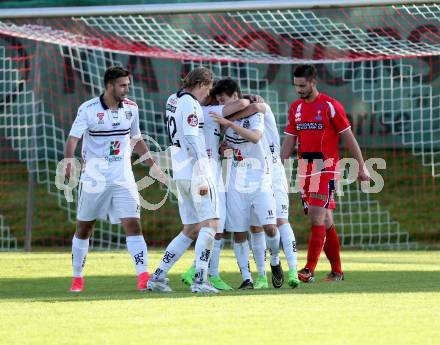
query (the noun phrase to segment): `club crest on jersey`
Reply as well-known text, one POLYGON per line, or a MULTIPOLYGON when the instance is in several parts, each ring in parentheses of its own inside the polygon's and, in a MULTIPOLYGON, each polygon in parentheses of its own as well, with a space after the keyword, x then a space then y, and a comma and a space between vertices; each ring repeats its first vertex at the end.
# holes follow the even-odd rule
POLYGON ((99 112, 98 114, 97 112, 98 124, 104 124, 104 112, 99 112))
POLYGON ((187 121, 190 126, 194 127, 198 126, 198 118, 196 114, 192 114, 188 116, 187 121))
POLYGON ((125 111, 125 115, 127 120, 130 120, 132 116, 132 112, 130 111, 125 111))
POLYGON ((315 116, 315 120, 320 121, 322 120, 321 111, 322 110, 318 110, 318 113, 316 117, 315 116))
POLYGON ((248 119, 247 119, 245 120, 244 120, 243 124, 243 128, 247 128, 246 129, 250 128, 250 123, 248 119))

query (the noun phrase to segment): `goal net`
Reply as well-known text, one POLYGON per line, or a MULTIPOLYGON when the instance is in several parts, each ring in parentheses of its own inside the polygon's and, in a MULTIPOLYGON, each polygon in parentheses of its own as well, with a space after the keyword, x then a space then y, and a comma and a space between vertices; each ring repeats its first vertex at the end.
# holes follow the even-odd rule
MULTIPOLYGON (((386 160, 386 169, 378 170, 384 180, 384 189, 378 194, 363 194, 358 183, 347 184, 338 198, 335 220, 343 246, 367 248, 406 248, 433 243, 440 239, 440 191, 437 183, 440 172, 440 6, 432 1, 421 2, 389 1, 380 6, 359 1, 362 6, 339 6, 337 1, 315 8, 288 5, 284 2, 246 7, 216 8, 214 4, 198 4, 203 11, 194 11, 184 7, 151 10, 149 6, 126 7, 122 13, 111 7, 102 8, 102 13, 68 13, 36 17, 2 14, 0 21, 0 212, 0 251, 23 245, 25 229, 32 229, 33 245, 62 246, 70 242, 76 217, 76 202, 66 202, 65 193, 55 186, 56 165, 63 157, 64 144, 79 104, 104 91, 103 74, 108 66, 118 64, 128 67, 134 76, 130 97, 139 104, 142 131, 156 142, 152 148, 160 156, 169 144, 164 124, 165 102, 168 96, 179 88, 182 77, 195 66, 203 65, 212 69, 216 78, 231 77, 238 80, 244 92, 263 96, 276 115, 281 136, 286 124, 289 104, 296 99, 292 71, 297 63, 315 63, 319 72, 318 89, 337 99, 345 106, 355 134, 367 158, 376 157, 386 160)), ((141 221, 149 245, 163 245, 179 231, 181 226, 175 199, 156 182, 141 188, 141 197, 154 205, 166 198, 164 206, 154 210, 143 210, 141 221)), ((96 248, 109 249, 126 245, 122 228, 101 221, 96 224, 92 245, 96 248)), ((290 194, 290 221, 294 226, 299 243, 305 243, 308 236, 308 220, 303 216, 298 194, 290 194)), ((147 174, 147 169, 139 164, 135 169, 138 180, 147 174)))

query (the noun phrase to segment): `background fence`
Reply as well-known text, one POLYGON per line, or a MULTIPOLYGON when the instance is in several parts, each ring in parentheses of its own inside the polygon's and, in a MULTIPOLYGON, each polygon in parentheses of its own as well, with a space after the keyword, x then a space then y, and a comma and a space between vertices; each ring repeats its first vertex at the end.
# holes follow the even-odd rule
MULTIPOLYGON (((364 248, 408 248, 433 244, 440 239, 439 179, 440 171, 440 6, 434 2, 410 4, 401 1, 381 6, 363 6, 309 8, 300 6, 288 8, 283 4, 250 6, 218 11, 213 3, 200 12, 168 14, 172 6, 147 13, 146 8, 125 6, 125 14, 81 15, 85 10, 78 9, 77 14, 19 18, 3 13, 0 25, 0 250, 24 247, 26 229, 32 232, 32 246, 68 246, 75 227, 75 203, 67 203, 62 192, 55 187, 56 163, 63 158, 63 147, 78 106, 87 99, 99 95, 104 89, 102 78, 105 68, 114 64, 126 65, 133 73, 133 85, 130 97, 140 105, 141 130, 153 138, 165 149, 168 144, 164 123, 164 107, 167 96, 178 89, 181 79, 193 66, 206 65, 213 70, 217 78, 229 76, 238 80, 244 92, 262 95, 275 111, 281 134, 286 124, 288 106, 296 97, 292 82, 292 69, 299 62, 314 62, 319 70, 319 90, 337 99, 345 106, 365 156, 384 158, 388 164, 385 170, 379 170, 386 183, 380 194, 364 194, 356 183, 344 187, 345 194, 339 198, 335 218, 343 245, 364 248)), ((177 233, 181 227, 175 200, 169 197, 164 207, 154 211, 142 211, 142 225, 149 245, 162 245, 177 233)), ((119 227, 98 221, 92 243, 96 248, 113 248, 124 245, 124 237, 119 227)), ((291 194, 291 222, 295 225, 298 243, 306 243, 309 229, 297 194, 291 194)), ((141 191, 141 195, 150 202, 160 200, 166 193, 157 182, 141 191)), ((146 168, 136 167, 138 180, 146 174, 146 168)))

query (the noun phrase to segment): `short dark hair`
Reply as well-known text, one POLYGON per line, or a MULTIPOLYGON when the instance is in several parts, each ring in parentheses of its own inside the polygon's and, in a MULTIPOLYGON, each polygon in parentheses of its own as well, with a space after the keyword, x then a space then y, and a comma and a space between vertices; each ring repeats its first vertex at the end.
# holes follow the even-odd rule
POLYGON ((217 81, 210 94, 212 97, 216 97, 216 96, 224 93, 230 97, 232 96, 234 92, 237 92, 239 98, 242 98, 242 96, 240 88, 238 83, 234 80, 230 78, 225 78, 218 81, 217 81))
POLYGON ((317 70, 315 66, 310 64, 302 64, 296 66, 293 73, 293 76, 297 78, 304 78, 308 81, 310 81, 317 78, 317 70))
POLYGON ((107 68, 104 74, 104 83, 106 87, 108 83, 112 83, 113 82, 117 79, 123 77, 128 77, 130 76, 130 72, 128 70, 121 66, 112 66, 108 68, 107 68))

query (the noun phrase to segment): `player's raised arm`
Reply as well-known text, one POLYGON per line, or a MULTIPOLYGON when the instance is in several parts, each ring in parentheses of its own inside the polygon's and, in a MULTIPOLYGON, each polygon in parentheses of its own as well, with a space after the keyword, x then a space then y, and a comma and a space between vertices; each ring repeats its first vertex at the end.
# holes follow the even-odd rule
MULTIPOLYGON (((223 110, 223 117, 227 117, 238 112, 242 111, 247 108, 251 104, 249 100, 247 99, 239 99, 237 100, 232 102, 224 105, 223 110)), ((247 116, 254 114, 252 113, 247 116)))
MULTIPOLYGON (((251 104, 245 108, 231 115, 225 117, 231 121, 233 121, 250 116, 256 113, 260 113, 264 114, 266 111, 266 104, 264 103, 253 103, 251 104)), ((224 114, 225 116, 225 112, 223 112, 224 114)))
MULTIPOLYGON (((259 142, 262 137, 262 132, 258 130, 252 130, 244 128, 236 124, 229 120, 224 118, 219 114, 214 112, 210 112, 210 114, 214 120, 222 126, 226 128, 231 128, 236 132, 242 137, 246 139, 255 144, 259 142)), ((261 113, 260 116, 264 116, 261 113)))

